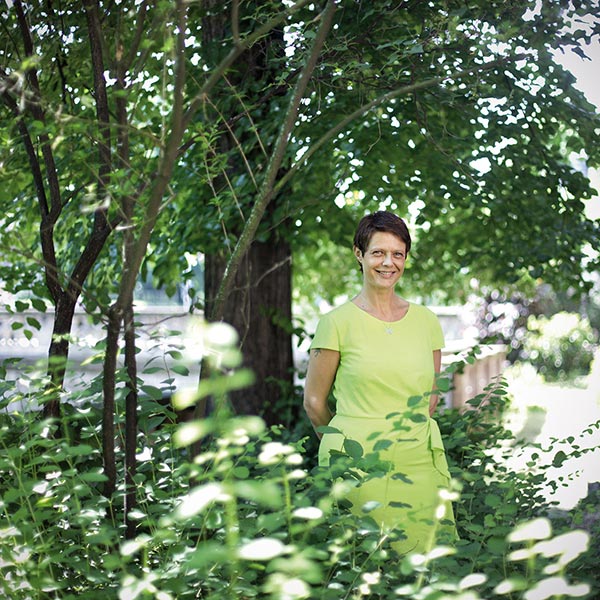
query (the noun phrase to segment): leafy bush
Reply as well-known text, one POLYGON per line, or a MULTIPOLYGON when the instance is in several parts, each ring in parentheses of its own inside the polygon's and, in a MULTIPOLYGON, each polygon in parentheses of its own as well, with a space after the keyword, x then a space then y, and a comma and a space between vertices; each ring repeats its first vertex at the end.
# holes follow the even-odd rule
MULTIPOLYGON (((474 399, 466 412, 447 411, 440 418, 456 488, 462 490, 455 507, 460 539, 454 547, 437 547, 427 554, 397 555, 391 545, 397 532, 382 532, 367 512, 357 517, 345 508, 345 492, 366 476, 377 476, 377 459, 348 444, 349 453, 337 456, 330 471, 307 467, 306 439, 290 439, 290 433, 280 428, 268 429, 260 418, 232 416, 222 396, 213 417, 179 426, 166 423, 139 436, 137 485, 138 507, 129 515, 137 524, 135 538, 125 539, 123 488, 110 499, 101 495, 103 479, 97 392, 90 385, 73 408, 65 410, 62 430, 70 435, 57 439, 55 426, 29 414, 3 414, 0 430, 1 505, 0 592, 13 600, 95 598, 129 600, 156 598, 160 600, 196 598, 215 600, 265 598, 275 600, 312 599, 333 600, 367 598, 470 599, 577 597, 593 598, 600 585, 595 561, 587 560, 589 539, 584 522, 550 521, 551 509, 538 490, 547 482, 544 468, 532 464, 529 473, 515 474, 506 468, 503 456, 519 451, 498 418, 507 401, 506 386, 502 381, 474 399), (200 453, 192 459, 189 445, 201 441, 200 453)), ((226 391, 232 376, 223 374, 211 387, 226 391)), ((156 413, 156 406, 142 406, 142 411, 156 413)))
POLYGON ((575 313, 559 312, 549 318, 544 316, 536 317, 530 317, 528 321, 528 333, 524 346, 524 356, 549 382, 562 381, 588 374, 593 358, 597 336, 594 332, 587 318, 581 316, 575 313))

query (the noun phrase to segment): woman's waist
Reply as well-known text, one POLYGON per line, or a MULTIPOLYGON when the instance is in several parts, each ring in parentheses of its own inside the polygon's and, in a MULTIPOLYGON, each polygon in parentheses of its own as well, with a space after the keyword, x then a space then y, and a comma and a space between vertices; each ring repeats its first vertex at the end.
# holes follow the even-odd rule
POLYGON ((361 421, 379 421, 393 424, 397 422, 404 422, 408 421, 411 424, 416 426, 425 423, 429 420, 429 416, 427 410, 422 410, 407 409, 405 410, 397 410, 387 413, 375 413, 377 414, 354 412, 336 412, 334 416, 343 419, 361 421))
POLYGON ((403 417, 401 414, 393 414, 385 416, 369 416, 353 414, 337 413, 328 425, 339 430, 348 437, 353 437, 358 436, 363 438, 376 432, 380 434, 398 434, 402 437, 408 437, 419 436, 425 432, 430 426, 430 419, 428 415, 419 415, 419 419, 403 417))

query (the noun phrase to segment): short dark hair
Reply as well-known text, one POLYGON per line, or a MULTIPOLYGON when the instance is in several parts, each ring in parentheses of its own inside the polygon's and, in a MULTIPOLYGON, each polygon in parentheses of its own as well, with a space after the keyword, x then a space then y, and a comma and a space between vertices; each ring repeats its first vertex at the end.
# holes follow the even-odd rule
POLYGON ((407 256, 411 247, 411 237, 407 226, 403 219, 391 212, 385 211, 377 211, 362 218, 358 225, 354 238, 354 245, 364 254, 369 245, 371 238, 376 231, 392 233, 402 240, 406 246, 406 252, 407 256))

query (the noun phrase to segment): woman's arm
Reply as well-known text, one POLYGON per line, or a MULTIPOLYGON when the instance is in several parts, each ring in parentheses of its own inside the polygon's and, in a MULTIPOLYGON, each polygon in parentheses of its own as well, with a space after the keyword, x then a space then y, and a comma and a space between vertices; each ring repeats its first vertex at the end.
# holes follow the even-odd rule
MULTIPOLYGON (((334 350, 315 348, 310 351, 308 367, 304 391, 304 408, 315 430, 319 427, 328 424, 333 416, 328 406, 327 401, 339 365, 340 353, 334 350)), ((317 431, 318 438, 323 437, 317 431)))
POLYGON ((429 413, 431 417, 434 414, 439 401, 439 395, 437 391, 437 386, 436 381, 437 377, 441 371, 441 360, 442 354, 441 350, 433 350, 433 357, 435 376, 432 391, 429 402, 429 413))

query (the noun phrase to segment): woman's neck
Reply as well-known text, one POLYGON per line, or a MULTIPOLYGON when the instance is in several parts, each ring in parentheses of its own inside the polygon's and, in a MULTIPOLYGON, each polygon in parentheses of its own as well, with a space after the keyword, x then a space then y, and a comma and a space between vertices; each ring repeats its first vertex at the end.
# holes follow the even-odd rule
POLYGON ((368 290, 363 288, 353 300, 356 305, 367 312, 382 319, 392 321, 403 317, 406 312, 408 306, 408 302, 396 295, 393 289, 373 290, 368 290))

